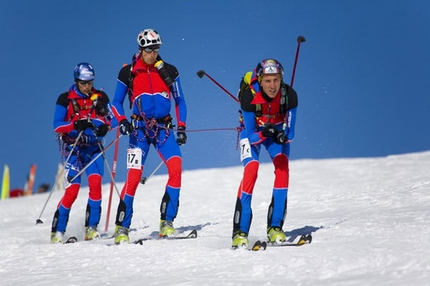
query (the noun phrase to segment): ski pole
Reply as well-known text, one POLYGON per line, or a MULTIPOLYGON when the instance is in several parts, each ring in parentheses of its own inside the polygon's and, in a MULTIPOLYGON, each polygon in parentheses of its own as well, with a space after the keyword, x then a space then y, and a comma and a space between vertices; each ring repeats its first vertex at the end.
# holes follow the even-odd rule
POLYGON ((38 218, 37 220, 36 218, 36 225, 39 224, 43 223, 43 220, 42 222, 41 217, 53 192, 56 188, 60 180, 63 176, 65 171, 65 167, 66 167, 69 160, 79 140, 83 133, 81 130, 76 139, 76 140, 72 147, 70 152, 64 164, 64 168, 63 168, 61 173, 56 180, 56 181, 53 187, 50 192, 46 201, 38 218))
POLYGON ((141 184, 145 184, 148 179, 151 178, 162 165, 165 162, 161 161, 159 164, 148 177, 142 177, 140 181, 141 184))
MULTIPOLYGON (((221 128, 216 128, 202 129, 186 130, 185 132, 189 133, 196 132, 208 132, 225 131, 237 131, 237 127, 223 127, 221 128)), ((178 131, 179 130, 173 129, 171 130, 176 131, 178 131)))
MULTIPOLYGON (((297 39, 298 44, 297 46, 294 64, 293 67, 291 82, 290 84, 291 88, 293 87, 295 74, 300 48, 301 43, 306 41, 305 37, 300 35, 297 39)), ((288 112, 285 113, 283 126, 282 128, 284 132, 285 131, 287 126, 288 114, 288 112)), ((285 141, 285 136, 282 137, 285 141)))
POLYGON ((197 73, 198 77, 201 78, 205 75, 214 83, 225 92, 234 100, 238 103, 239 103, 239 100, 232 94, 220 84, 204 71, 203 70, 199 70, 197 73))
POLYGON ((121 135, 113 140, 110 144, 105 147, 105 149, 96 156, 83 168, 70 180, 69 179, 69 183, 73 182, 76 178, 80 176, 85 170, 101 156, 111 147, 115 144, 115 142, 119 140, 122 136, 122 133, 121 135))
POLYGON ((98 140, 97 144, 98 143, 99 148, 101 152, 103 152, 102 156, 103 156, 104 161, 109 173, 111 178, 111 182, 113 182, 113 184, 115 187, 116 191, 118 195, 119 196, 120 196, 117 186, 116 186, 114 177, 109 165, 106 158, 105 154, 104 154, 102 146, 100 142, 98 140))
MULTIPOLYGON (((105 232, 107 232, 109 223, 110 213, 112 198, 113 188, 114 184, 116 189, 115 181, 114 181, 116 173, 117 163, 118 150, 119 146, 119 142, 118 140, 115 144, 114 153, 113 163, 112 170, 112 178, 110 186, 110 191, 108 203, 106 219, 105 228, 105 232)), ((116 137, 119 137, 120 133, 120 129, 118 127, 116 137)))
POLYGON ((291 82, 290 86, 293 87, 294 80, 296 68, 299 54, 300 48, 301 43, 306 41, 305 37, 300 35, 297 39, 298 44, 297 47, 295 58, 293 69, 292 75, 291 82))
MULTIPOLYGON (((105 155, 103 152, 103 155, 102 155, 106 166, 109 172, 111 179, 111 187, 114 186, 116 191, 118 195, 119 198, 120 196, 120 194, 116 185, 113 173, 110 168, 105 155)), ((108 226, 108 220, 109 216, 108 215, 106 222, 106 227, 105 231, 107 232, 108 226)), ((102 146, 100 142, 97 142, 100 150, 103 151, 103 150, 102 146)), ((111 201, 111 197, 110 195, 110 199, 111 201)), ((110 206, 109 204, 109 208, 110 210, 110 206)), ((112 189, 111 192, 112 194, 112 189)))

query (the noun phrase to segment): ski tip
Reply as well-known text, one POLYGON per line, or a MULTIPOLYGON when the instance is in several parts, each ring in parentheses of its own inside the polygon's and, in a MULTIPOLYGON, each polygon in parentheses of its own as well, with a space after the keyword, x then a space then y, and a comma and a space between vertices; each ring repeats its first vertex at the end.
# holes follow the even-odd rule
POLYGON ((191 231, 188 235, 188 237, 193 238, 197 238, 197 229, 196 231, 195 229, 191 231))
POLYGON ((302 235, 299 240, 297 244, 298 245, 310 244, 312 241, 312 235, 310 234, 305 234, 307 235, 302 235))
POLYGON ((262 241, 264 242, 261 242, 261 248, 264 250, 266 250, 267 246, 267 242, 266 241, 262 241))
POLYGON ((267 242, 265 241, 256 241, 253 246, 250 250, 253 251, 259 251, 266 250, 267 246, 267 242))
POLYGON ((261 241, 257 240, 259 241, 256 241, 253 245, 251 249, 252 251, 256 251, 260 250, 261 246, 261 241))
POLYGON ((78 239, 76 237, 72 236, 73 237, 69 237, 64 243, 66 244, 79 242, 78 241, 78 239))
POLYGON ((143 239, 139 239, 135 241, 134 244, 143 245, 143 239))

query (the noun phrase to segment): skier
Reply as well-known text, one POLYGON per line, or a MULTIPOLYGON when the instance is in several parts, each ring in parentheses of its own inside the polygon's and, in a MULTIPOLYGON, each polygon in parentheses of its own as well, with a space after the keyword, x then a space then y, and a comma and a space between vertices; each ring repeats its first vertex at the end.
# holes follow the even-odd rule
POLYGON ((100 238, 97 228, 101 214, 102 189, 101 184, 104 171, 103 159, 102 155, 90 165, 86 165, 103 150, 101 141, 110 129, 110 121, 113 116, 108 97, 106 93, 93 87, 95 75, 93 67, 88 63, 78 63, 74 70, 74 83, 67 92, 62 93, 57 99, 54 117, 54 131, 58 133, 60 145, 63 152, 63 156, 69 158, 65 165, 65 193, 59 202, 53 219, 51 233, 51 243, 62 243, 72 205, 77 197, 80 188, 81 176, 70 182, 82 168, 86 167, 86 173, 88 178, 89 194, 85 218, 85 241, 100 238))
POLYGON ((172 235, 176 232, 172 224, 178 212, 182 170, 182 158, 179 146, 187 142, 187 136, 185 132, 187 111, 178 73, 176 67, 162 61, 159 52, 162 41, 160 36, 154 29, 145 29, 138 34, 137 41, 139 48, 138 53, 133 56, 132 63, 122 68, 119 73, 113 104, 113 112, 118 122, 121 134, 129 136, 127 167, 128 171, 126 181, 122 190, 116 216, 115 243, 119 244, 129 242, 129 230, 132 218, 134 197, 139 184, 150 146, 153 145, 168 168, 168 179, 160 208, 161 213, 159 235, 163 237, 172 235), (178 131, 176 141, 172 129, 172 118, 170 114, 172 97, 175 102, 176 118, 178 131), (123 105, 127 92, 129 96, 130 106, 132 112, 131 123, 125 118, 123 105))
POLYGON ((276 59, 265 59, 259 63, 253 71, 246 74, 241 83, 241 89, 239 96, 243 121, 243 128, 240 134, 241 158, 244 168, 243 177, 238 190, 233 222, 232 248, 245 246, 249 244, 248 236, 252 218, 251 200, 255 183, 257 179, 261 146, 265 147, 269 154, 274 166, 275 177, 271 203, 268 210, 267 223, 267 234, 269 243, 286 241, 286 236, 282 229, 287 211, 287 200, 289 180, 289 161, 290 143, 294 136, 294 131, 298 101, 296 92, 289 86, 283 82, 283 67, 276 59))

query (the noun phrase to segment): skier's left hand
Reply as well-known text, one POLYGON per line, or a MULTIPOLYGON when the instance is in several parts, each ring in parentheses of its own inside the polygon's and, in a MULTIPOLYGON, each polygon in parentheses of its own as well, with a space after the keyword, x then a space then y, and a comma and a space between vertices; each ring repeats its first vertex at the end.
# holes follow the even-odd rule
POLYGON ((98 136, 102 137, 106 135, 109 130, 110 129, 108 124, 102 124, 96 128, 95 132, 96 136, 98 136))
POLYGON ((177 140, 178 145, 182 145, 186 143, 187 141, 187 136, 185 132, 184 132, 186 128, 187 127, 181 126, 179 127, 178 128, 177 137, 176 142, 177 140))

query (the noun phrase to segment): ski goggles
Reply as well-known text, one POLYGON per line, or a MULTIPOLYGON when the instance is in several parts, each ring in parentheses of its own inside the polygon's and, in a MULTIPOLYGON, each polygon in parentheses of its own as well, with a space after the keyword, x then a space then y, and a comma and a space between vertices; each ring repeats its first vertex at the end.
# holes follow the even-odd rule
POLYGON ((90 85, 94 84, 93 83, 93 81, 78 81, 79 84, 83 86, 90 85))
POLYGON ((153 46, 149 46, 141 49, 147 53, 149 53, 153 52, 158 53, 160 51, 160 47, 159 45, 155 45, 153 46))

